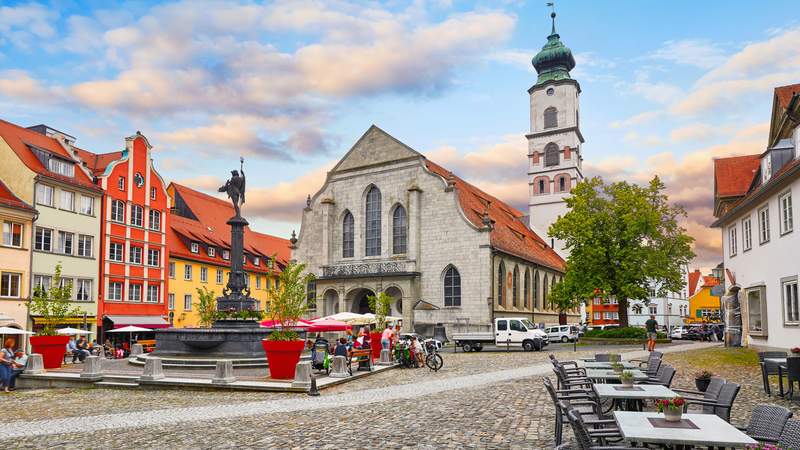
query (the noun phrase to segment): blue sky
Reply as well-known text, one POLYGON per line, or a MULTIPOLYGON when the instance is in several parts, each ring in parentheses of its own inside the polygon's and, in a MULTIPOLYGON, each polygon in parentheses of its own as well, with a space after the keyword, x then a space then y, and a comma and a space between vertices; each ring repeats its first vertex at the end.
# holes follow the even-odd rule
MULTIPOLYGON (((528 130, 528 89, 536 78, 529 60, 544 43, 551 27, 545 2, 467 2, 442 0, 409 2, 159 2, 63 1, 37 3, 0 1, 0 118, 23 125, 43 123, 77 136, 77 145, 97 153, 121 149, 125 137, 140 129, 155 146, 158 170, 168 179, 206 190, 216 188, 240 154, 245 156, 250 192, 245 211, 259 230, 286 237, 298 224, 305 197, 320 187, 326 172, 372 122, 469 180, 522 209, 527 204, 525 134, 528 130)), ((582 84, 581 114, 586 172, 611 178, 643 181, 657 173, 666 180, 672 198, 690 212, 684 226, 697 238, 698 267, 710 267, 721 258, 719 231, 706 228, 711 221, 711 157, 763 151, 774 87, 800 81, 800 33, 795 2, 597 2, 557 1, 557 31, 576 56, 577 66, 572 75, 582 84)))

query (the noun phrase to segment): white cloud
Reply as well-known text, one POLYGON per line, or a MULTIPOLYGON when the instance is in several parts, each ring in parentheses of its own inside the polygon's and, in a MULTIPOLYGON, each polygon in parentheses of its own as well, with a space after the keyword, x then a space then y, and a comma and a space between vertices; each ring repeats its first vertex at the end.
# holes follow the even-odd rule
POLYGON ((717 44, 705 40, 687 39, 682 40, 673 40, 665 42, 662 47, 648 55, 646 59, 654 59, 667 61, 676 64, 694 66, 703 69, 711 69, 723 63, 726 57, 724 50, 717 44))

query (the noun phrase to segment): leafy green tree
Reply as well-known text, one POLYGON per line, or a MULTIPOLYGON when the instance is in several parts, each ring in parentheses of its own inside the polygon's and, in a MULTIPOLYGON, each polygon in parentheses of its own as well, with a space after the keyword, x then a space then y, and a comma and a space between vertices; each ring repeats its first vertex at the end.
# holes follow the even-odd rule
POLYGON ((296 331, 284 329, 293 326, 307 311, 306 287, 314 278, 313 274, 302 274, 306 268, 305 264, 289 263, 283 270, 278 278, 279 282, 277 288, 274 283, 268 291, 268 299, 265 312, 267 317, 280 325, 280 328, 269 335, 268 340, 287 341, 295 340, 299 337, 296 331))
POLYGON ((550 236, 564 241, 570 252, 564 281, 552 291, 552 299, 557 304, 570 307, 594 297, 616 298, 619 304, 619 320, 622 327, 628 326, 627 304, 629 299, 647 300, 650 287, 655 287, 658 295, 679 291, 683 288, 683 269, 694 256, 691 246, 693 240, 678 223, 678 218, 687 216, 683 207, 669 204, 664 185, 656 176, 645 186, 621 182, 606 184, 599 176, 578 183, 566 201, 569 211, 552 224, 549 231, 550 236))
POLYGON ((71 304, 72 290, 72 282, 69 281, 62 284, 62 267, 60 263, 56 265, 52 283, 48 290, 45 290, 40 287, 35 287, 29 306, 29 310, 31 315, 41 316, 44 320, 45 325, 38 335, 49 336, 56 335, 55 326, 63 324, 66 318, 82 314, 81 310, 71 304))
POLYGON ((377 324, 377 330, 383 330, 386 326, 386 316, 388 316, 390 311, 390 306, 393 298, 384 292, 380 292, 377 296, 373 295, 368 296, 369 307, 375 315, 377 324))
POLYGON ((217 308, 215 291, 210 291, 204 286, 201 288, 197 288, 198 297, 199 301, 194 304, 199 315, 200 321, 200 326, 207 328, 211 326, 217 315, 217 308))

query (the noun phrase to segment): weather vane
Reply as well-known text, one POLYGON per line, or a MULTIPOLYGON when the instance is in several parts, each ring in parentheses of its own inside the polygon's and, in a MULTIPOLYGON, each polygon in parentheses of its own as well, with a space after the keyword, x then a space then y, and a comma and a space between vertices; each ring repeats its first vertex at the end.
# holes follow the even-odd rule
POLYGON ((552 21, 552 30, 551 34, 555 34, 555 19, 556 15, 554 6, 554 2, 550 2, 546 3, 546 5, 551 8, 551 14, 550 14, 552 21))

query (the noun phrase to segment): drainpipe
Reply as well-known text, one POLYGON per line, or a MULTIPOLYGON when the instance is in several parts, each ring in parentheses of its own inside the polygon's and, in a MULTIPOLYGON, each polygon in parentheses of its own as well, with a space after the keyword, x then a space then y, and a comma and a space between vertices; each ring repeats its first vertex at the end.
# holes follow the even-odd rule
MULTIPOLYGON (((31 222, 30 238, 29 243, 30 248, 29 267, 29 279, 27 301, 27 317, 30 321, 32 326, 33 321, 30 315, 30 303, 32 300, 32 295, 34 275, 32 271, 33 265, 33 250, 35 235, 35 224, 39 216, 38 210, 35 210, 36 200, 36 192, 38 185, 38 180, 34 179, 34 187, 33 204, 35 212, 31 222)), ((25 348, 26 353, 29 353, 29 335, 26 335, 24 348, 25 348)))
POLYGON ((491 250, 490 267, 490 294, 489 298, 490 316, 490 331, 494 330, 495 317, 494 304, 495 298, 494 293, 495 285, 494 264, 496 255, 496 251, 493 247, 491 250))

